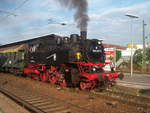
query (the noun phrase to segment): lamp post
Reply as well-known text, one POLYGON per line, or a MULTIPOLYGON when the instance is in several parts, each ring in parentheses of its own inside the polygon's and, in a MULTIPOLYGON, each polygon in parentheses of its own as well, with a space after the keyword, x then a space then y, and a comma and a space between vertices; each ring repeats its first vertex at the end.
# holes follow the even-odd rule
POLYGON ((48 24, 56 24, 64 26, 68 24, 66 23, 60 23, 52 19, 48 19, 48 24))
POLYGON ((127 17, 131 18, 131 76, 133 76, 133 43, 132 30, 132 19, 140 18, 139 17, 134 15, 128 14, 124 16, 129 16, 127 17))
POLYGON ((145 41, 146 37, 145 36, 145 27, 146 25, 143 19, 142 23, 143 33, 142 31, 143 44, 143 50, 142 63, 142 68, 144 69, 142 69, 144 72, 145 61, 144 63, 145 59, 145 41))

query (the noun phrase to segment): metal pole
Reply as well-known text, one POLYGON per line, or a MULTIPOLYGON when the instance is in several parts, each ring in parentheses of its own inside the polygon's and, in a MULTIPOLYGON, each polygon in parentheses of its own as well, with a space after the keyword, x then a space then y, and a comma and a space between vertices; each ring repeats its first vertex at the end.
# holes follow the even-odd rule
POLYGON ((143 29, 142 33, 143 45, 143 50, 142 63, 142 69, 144 72, 145 60, 145 25, 146 25, 143 19, 142 24, 142 31, 143 29))
POLYGON ((131 76, 133 76, 133 40, 132 27, 132 18, 131 21, 131 27, 130 25, 131 29, 130 27, 131 33, 131 76))
POLYGON ((130 17, 131 19, 131 76, 133 76, 133 40, 132 27, 132 19, 140 18, 139 17, 134 15, 128 14, 126 15, 124 15, 130 17))

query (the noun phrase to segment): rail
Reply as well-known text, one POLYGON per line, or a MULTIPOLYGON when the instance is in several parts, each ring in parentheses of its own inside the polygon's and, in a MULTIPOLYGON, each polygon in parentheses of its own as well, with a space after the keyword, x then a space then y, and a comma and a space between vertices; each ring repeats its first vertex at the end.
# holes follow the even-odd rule
POLYGON ((0 92, 4 94, 8 97, 15 101, 17 103, 25 108, 32 113, 70 113, 74 112, 91 113, 96 113, 96 112, 91 110, 87 108, 81 107, 76 104, 72 104, 72 103, 65 101, 67 100, 60 99, 56 97, 43 94, 37 93, 38 92, 32 93, 28 90, 22 90, 18 88, 10 88, 0 87, 0 92))

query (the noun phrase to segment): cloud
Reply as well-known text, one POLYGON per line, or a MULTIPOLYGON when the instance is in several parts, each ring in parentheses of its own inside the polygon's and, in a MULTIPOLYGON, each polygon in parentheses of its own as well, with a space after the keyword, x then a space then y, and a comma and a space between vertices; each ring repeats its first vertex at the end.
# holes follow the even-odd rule
POLYGON ((119 14, 120 16, 119 17, 123 15, 123 16, 127 13, 132 13, 137 14, 137 15, 142 17, 143 15, 144 17, 144 13, 148 13, 150 9, 149 5, 150 7, 150 2, 145 2, 147 3, 144 3, 136 5, 126 7, 120 8, 112 8, 108 10, 104 11, 105 12, 98 14, 100 13, 91 14, 90 17, 92 19, 100 19, 104 17, 108 17, 109 15, 112 16, 119 14))
MULTIPOLYGON (((20 9, 15 11, 15 13, 19 16, 13 17, 15 16, 10 16, 2 21, 0 21, 0 43, 6 43, 13 42, 26 39, 30 39, 30 38, 53 33, 58 34, 69 35, 72 33, 79 33, 79 31, 76 27, 76 25, 74 21, 73 20, 73 11, 70 11, 66 9, 63 9, 59 4, 54 1, 56 0, 31 0, 22 7, 20 9), (50 24, 48 23, 48 19, 52 19, 56 22, 50 24), (62 23, 60 22, 67 23, 67 25, 66 26, 62 26, 58 23, 62 23)), ((150 18, 149 14, 150 8, 150 2, 146 2, 135 4, 137 3, 132 3, 132 5, 124 6, 119 7, 114 5, 114 0, 107 0, 109 1, 103 0, 89 0, 89 11, 90 21, 88 30, 88 34, 89 38, 101 38, 105 39, 105 42, 109 43, 126 44, 131 41, 130 40, 131 36, 130 31, 130 19, 124 15, 128 13, 137 15, 141 18, 138 20, 133 21, 133 32, 134 42, 136 43, 140 43, 142 39, 141 36, 142 36, 141 31, 142 31, 141 24, 141 20, 144 19, 147 24, 147 28, 149 27, 150 23, 150 18)), ((15 5, 18 6, 20 0, 16 0, 15 5)), ((12 2, 13 1, 7 0, 8 3, 12 2)), ((1 15, 2 18, 5 15, 1 15)), ((146 29, 147 33, 149 32, 146 29)), ((128 1, 129 3, 129 0, 125 0, 128 1)))
POLYGON ((129 14, 134 14, 139 16, 140 17, 138 20, 134 20, 132 23, 133 28, 133 32, 132 34, 134 38, 134 43, 141 43, 142 39, 142 34, 141 22, 143 19, 147 22, 146 23, 150 25, 150 18, 149 13, 150 7, 150 2, 145 2, 145 3, 134 5, 126 7, 118 8, 112 8, 105 11, 101 13, 98 12, 93 14, 90 14, 90 20, 91 20, 89 28, 91 38, 92 37, 104 37, 108 43, 122 43, 126 44, 130 42, 132 35, 131 37, 130 23, 130 19, 124 15, 129 14))

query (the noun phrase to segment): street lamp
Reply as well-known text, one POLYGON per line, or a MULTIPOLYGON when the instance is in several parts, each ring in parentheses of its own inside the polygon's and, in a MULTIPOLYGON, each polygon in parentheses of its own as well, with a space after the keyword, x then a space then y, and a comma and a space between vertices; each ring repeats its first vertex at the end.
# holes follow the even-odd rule
POLYGON ((133 76, 133 43, 132 30, 132 19, 136 19, 140 17, 134 15, 128 14, 124 15, 127 16, 130 18, 131 18, 131 76, 133 76))
POLYGON ((68 24, 66 23, 60 23, 52 19, 48 19, 48 24, 56 24, 64 26, 68 24))
POLYGON ((145 27, 147 24, 146 25, 143 19, 142 24, 143 30, 142 34, 143 40, 143 50, 142 63, 142 71, 144 71, 145 61, 145 38, 146 40, 145 33, 145 27))

